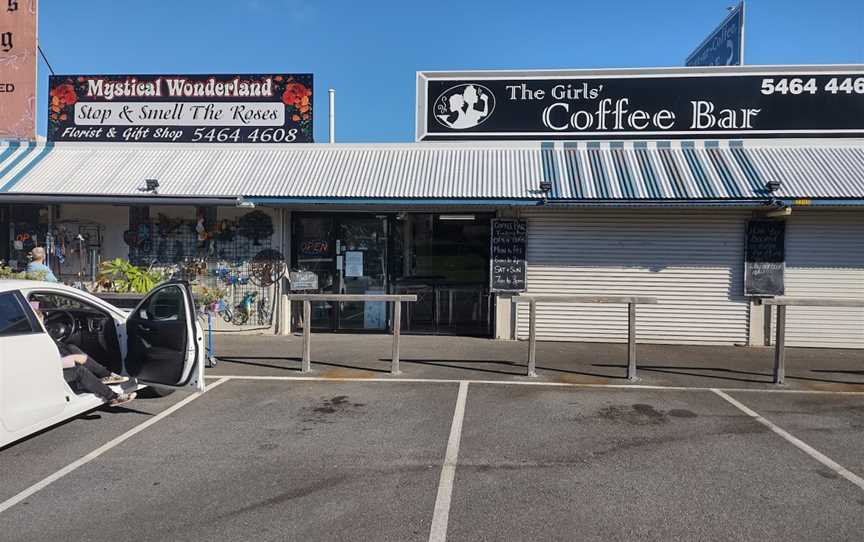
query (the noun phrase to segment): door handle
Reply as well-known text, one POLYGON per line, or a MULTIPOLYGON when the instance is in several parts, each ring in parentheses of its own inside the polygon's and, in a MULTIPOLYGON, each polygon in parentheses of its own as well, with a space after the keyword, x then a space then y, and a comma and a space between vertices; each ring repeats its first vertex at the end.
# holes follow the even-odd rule
POLYGON ((151 327, 138 323, 137 325, 140 330, 147 331, 149 332, 153 330, 152 329, 151 327))

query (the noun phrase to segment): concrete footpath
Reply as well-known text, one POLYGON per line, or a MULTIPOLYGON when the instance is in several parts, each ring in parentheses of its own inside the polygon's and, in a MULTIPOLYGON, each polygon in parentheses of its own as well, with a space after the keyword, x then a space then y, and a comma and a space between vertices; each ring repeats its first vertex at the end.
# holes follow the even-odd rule
MULTIPOLYGON (((583 384, 626 384, 626 344, 537 342, 537 378, 526 378, 528 344, 524 341, 500 341, 476 338, 410 335, 401 337, 401 375, 392 378, 499 380, 515 380, 583 384)), ((772 384, 773 347, 637 345, 638 384, 664 386, 746 388, 778 388, 772 384)), ((218 366, 207 371, 208 375, 281 376, 299 376, 302 336, 249 335, 216 333, 215 351, 220 360, 218 366)), ((328 334, 312 335, 312 376, 327 378, 389 378, 392 336, 382 334, 328 334)), ((864 391, 864 350, 787 348, 787 388, 834 391, 864 391)))

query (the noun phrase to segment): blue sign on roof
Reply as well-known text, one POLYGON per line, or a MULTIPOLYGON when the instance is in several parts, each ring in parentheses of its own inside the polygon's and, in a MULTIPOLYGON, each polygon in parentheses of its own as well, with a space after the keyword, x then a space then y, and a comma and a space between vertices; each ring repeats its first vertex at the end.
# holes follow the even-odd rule
POLYGON ((687 58, 685 64, 687 66, 720 66, 743 65, 744 55, 744 3, 743 1, 733 8, 724 20, 687 58))

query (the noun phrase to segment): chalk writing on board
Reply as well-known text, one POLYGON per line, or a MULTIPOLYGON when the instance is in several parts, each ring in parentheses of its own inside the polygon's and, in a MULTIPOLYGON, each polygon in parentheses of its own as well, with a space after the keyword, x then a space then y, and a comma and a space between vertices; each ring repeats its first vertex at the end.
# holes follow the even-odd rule
POLYGON ((764 296, 770 296, 783 295, 785 291, 784 279, 785 265, 785 222, 770 220, 753 220, 748 223, 745 242, 745 295, 764 296))
POLYGON ((526 247, 527 225, 525 221, 513 219, 493 219, 491 225, 490 290, 501 292, 520 292, 526 290, 526 247))

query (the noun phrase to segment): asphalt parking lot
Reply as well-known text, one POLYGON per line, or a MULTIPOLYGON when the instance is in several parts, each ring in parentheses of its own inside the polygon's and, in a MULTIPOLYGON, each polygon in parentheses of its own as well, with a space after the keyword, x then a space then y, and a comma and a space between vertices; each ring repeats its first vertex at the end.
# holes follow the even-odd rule
POLYGON ((124 409, 102 409, 0 450, 0 539, 13 540, 444 540, 518 540, 860 540, 864 521, 864 460, 864 394, 791 391, 587 387, 573 384, 460 381, 298 380, 289 376, 212 379, 206 394, 137 400, 124 409))

